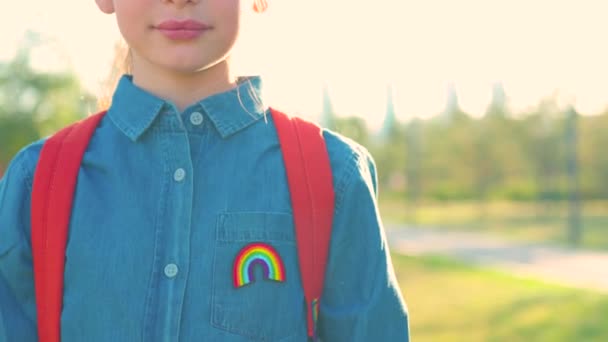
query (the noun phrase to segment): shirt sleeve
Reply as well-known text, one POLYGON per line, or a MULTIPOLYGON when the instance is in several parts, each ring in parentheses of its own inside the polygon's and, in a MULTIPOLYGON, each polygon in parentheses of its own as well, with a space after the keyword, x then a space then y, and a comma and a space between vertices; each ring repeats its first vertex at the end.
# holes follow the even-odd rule
POLYGON ((34 285, 33 279, 31 249, 29 241, 31 182, 25 167, 26 154, 22 151, 13 160, 0 182, 0 342, 11 341, 21 341, 28 342, 37 340, 36 333, 34 285))
POLYGON ((377 184, 375 163, 367 151, 355 152, 354 162, 348 167, 344 177, 345 181, 338 184, 336 191, 336 207, 323 295, 320 302, 319 325, 319 334, 322 341, 409 341, 409 322, 407 309, 395 277, 387 242, 379 214, 377 203, 377 184))

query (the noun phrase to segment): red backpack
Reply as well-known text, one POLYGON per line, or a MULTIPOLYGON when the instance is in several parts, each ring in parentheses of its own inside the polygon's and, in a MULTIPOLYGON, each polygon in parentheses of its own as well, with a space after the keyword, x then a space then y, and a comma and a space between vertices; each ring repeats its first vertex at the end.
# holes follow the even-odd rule
MULTIPOLYGON (((60 342, 60 323, 63 295, 63 281, 66 243, 74 191, 82 158, 92 135, 105 112, 101 112, 65 128, 49 138, 43 146, 35 172, 32 194, 32 241, 38 333, 41 342, 60 342)), ((331 232, 334 204, 334 193, 329 159, 321 129, 313 123, 270 109, 277 130, 287 175, 295 225, 300 272, 307 305, 307 330, 309 338, 316 339, 316 326, 331 232)))

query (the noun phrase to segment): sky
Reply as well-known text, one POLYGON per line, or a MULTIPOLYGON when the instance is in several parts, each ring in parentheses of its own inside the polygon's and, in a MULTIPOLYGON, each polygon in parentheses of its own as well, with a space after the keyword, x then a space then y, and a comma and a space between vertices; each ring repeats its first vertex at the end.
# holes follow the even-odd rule
MULTIPOLYGON (((605 18, 608 2, 603 0, 319 0, 271 0, 267 14, 248 18, 247 27, 234 53, 236 62, 243 73, 264 73, 270 104, 311 117, 317 116, 322 106, 321 91, 323 84, 328 84, 334 107, 339 114, 363 116, 373 128, 380 125, 385 113, 387 85, 392 83, 397 114, 400 120, 415 116, 424 117, 439 113, 445 105, 448 85, 453 84, 457 90, 461 107, 473 115, 481 115, 491 99, 492 85, 499 81, 504 85, 512 110, 522 111, 535 105, 541 98, 555 95, 563 106, 571 104, 582 114, 596 114, 608 107, 608 22, 605 18)), ((53 40, 53 45, 34 54, 34 64, 43 70, 67 66, 73 68, 89 91, 99 94, 99 83, 107 75, 112 57, 112 47, 120 37, 113 16, 104 15, 97 9, 93 0, 14 1, 0 13, 0 59, 10 59, 26 28, 40 31, 53 40)))

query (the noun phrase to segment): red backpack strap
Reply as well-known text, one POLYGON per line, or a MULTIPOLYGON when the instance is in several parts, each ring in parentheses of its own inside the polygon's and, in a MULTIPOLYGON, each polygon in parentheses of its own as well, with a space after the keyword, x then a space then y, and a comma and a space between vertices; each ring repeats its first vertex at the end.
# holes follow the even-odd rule
POLYGON ((314 124, 296 117, 290 117, 279 111, 271 108, 271 113, 277 130, 286 170, 293 210, 300 270, 307 306, 307 331, 310 338, 315 339, 320 297, 322 293, 332 225, 334 206, 334 193, 330 161, 321 128, 314 124))
POLYGON ((81 161, 90 139, 105 111, 73 124, 63 129, 51 137, 44 143, 36 169, 33 183, 31 209, 31 235, 37 312, 38 334, 40 342, 58 342, 60 338, 60 320, 63 296, 63 281, 65 257, 65 251, 73 197, 81 161))

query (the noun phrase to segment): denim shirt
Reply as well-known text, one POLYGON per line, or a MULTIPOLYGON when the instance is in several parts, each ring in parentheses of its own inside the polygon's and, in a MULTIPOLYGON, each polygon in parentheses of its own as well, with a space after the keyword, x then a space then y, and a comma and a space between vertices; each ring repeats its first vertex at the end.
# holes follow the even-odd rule
MULTIPOLYGON (((257 100, 262 98, 262 79, 254 76, 230 90, 210 96, 179 113, 173 105, 135 86, 126 74, 120 81, 113 98, 113 104, 95 132, 83 158, 75 193, 66 251, 61 334, 63 342, 130 341, 307 341, 306 310, 299 270, 290 197, 278 137, 268 109, 257 100), (238 288, 233 285, 233 263, 240 250, 253 242, 263 242, 273 247, 284 264, 285 280, 281 282, 264 279, 257 268, 256 281, 238 288)), ((336 199, 331 241, 319 318, 319 337, 325 341, 409 341, 408 312, 396 281, 377 206, 376 169, 370 154, 360 145, 331 131, 324 130, 333 176, 336 199)), ((30 205, 33 175, 44 138, 22 149, 12 161, 0 184, 0 341, 21 342, 36 341, 36 316, 30 235, 30 205)))

